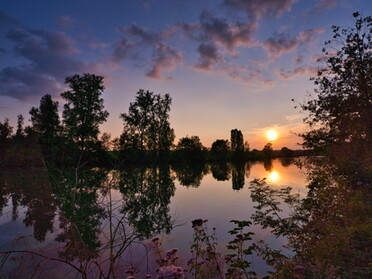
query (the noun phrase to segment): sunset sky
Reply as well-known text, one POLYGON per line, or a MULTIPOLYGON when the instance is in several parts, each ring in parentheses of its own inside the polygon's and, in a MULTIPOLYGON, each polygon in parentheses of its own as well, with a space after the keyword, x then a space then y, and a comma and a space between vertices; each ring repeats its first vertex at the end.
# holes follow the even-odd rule
POLYGON ((40 97, 48 93, 60 102, 60 112, 63 104, 59 94, 65 90, 64 77, 77 73, 93 73, 105 76, 104 106, 110 113, 109 120, 101 127, 102 131, 111 133, 113 137, 119 136, 122 130, 122 122, 119 118, 119 114, 127 111, 130 102, 134 101, 135 94, 140 88, 162 94, 169 93, 173 99, 170 121, 178 139, 187 135, 198 135, 205 146, 209 147, 215 139, 229 139, 231 129, 240 129, 252 148, 262 149, 268 141, 266 134, 268 130, 276 130, 279 136, 273 143, 274 150, 282 147, 297 148, 296 144, 299 140, 294 133, 303 131, 302 120, 304 116, 290 99, 302 102, 314 87, 309 79, 322 63, 315 63, 322 55, 321 50, 326 40, 331 39, 331 25, 353 26, 352 12, 359 11, 363 16, 372 15, 372 0, 197 0, 72 0, 56 1, 38 0, 26 1, 2 1, 0 8, 0 122, 7 116, 16 125, 16 116, 21 113, 28 119, 30 107, 39 105, 40 97))

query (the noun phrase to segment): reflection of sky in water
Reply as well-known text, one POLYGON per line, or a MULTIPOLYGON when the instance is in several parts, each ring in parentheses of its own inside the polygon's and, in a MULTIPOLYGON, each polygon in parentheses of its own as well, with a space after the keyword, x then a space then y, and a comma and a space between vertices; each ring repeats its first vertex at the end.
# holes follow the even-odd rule
MULTIPOLYGON (((175 228, 170 236, 166 237, 167 241, 166 248, 176 247, 188 254, 193 232, 191 225, 191 220, 198 218, 207 219, 210 232, 214 226, 217 230, 218 241, 221 251, 232 238, 227 232, 234 227, 229 221, 233 219, 244 220, 249 220, 254 210, 248 187, 249 182, 256 178, 259 179, 266 177, 268 184, 276 188, 291 186, 294 191, 302 194, 306 194, 305 181, 305 177, 295 165, 283 166, 279 160, 273 160, 271 170, 265 170, 264 166, 262 162, 257 162, 252 165, 249 174, 246 167, 245 174, 245 184, 242 190, 237 191, 232 189, 232 180, 226 181, 218 181, 213 178, 211 173, 206 174, 201 183, 200 187, 196 188, 182 186, 176 181, 177 190, 175 195, 172 199, 171 207, 171 211, 180 224, 186 222, 186 225, 175 228)), ((278 239, 271 236, 269 231, 260 229, 258 226, 252 226, 251 230, 256 233, 255 239, 264 239, 273 248, 279 248, 284 243, 284 239, 278 239)), ((265 268, 261 260, 255 257, 254 259, 254 268, 258 273, 263 272, 265 268)))
MULTIPOLYGON (((294 190, 302 195, 306 194, 305 177, 294 164, 284 163, 277 159, 264 166, 263 162, 251 163, 251 167, 240 168, 239 179, 244 181, 244 187, 238 191, 233 189, 234 174, 229 174, 229 180, 217 181, 210 172, 204 176, 199 187, 188 187, 180 185, 179 180, 175 180, 176 188, 175 195, 171 198, 170 213, 179 226, 175 227, 170 235, 164 237, 164 249, 176 247, 180 250, 180 255, 184 266, 190 254, 189 249, 192 238, 193 231, 191 227, 191 220, 199 218, 207 219, 210 230, 216 227, 219 246, 219 250, 224 253, 228 252, 225 247, 228 241, 232 239, 228 232, 234 225, 228 222, 233 219, 244 220, 249 220, 254 210, 250 195, 249 182, 256 178, 261 179, 266 177, 268 184, 276 188, 291 186, 294 190)), ((23 223, 25 208, 19 207, 19 218, 15 221, 11 221, 11 202, 9 202, 0 218, 0 249, 10 248, 11 240, 20 235, 32 235, 31 227, 26 228, 23 223)), ((263 239, 273 248, 280 248, 286 239, 271 237, 269 230, 262 230, 257 226, 253 226, 249 229, 256 233, 255 240, 263 239)), ((55 217, 54 227, 56 231, 47 234, 45 242, 37 244, 45 248, 53 246, 59 225, 55 217)), ((267 269, 261 260, 255 256, 248 259, 253 261, 253 269, 261 275, 267 269)), ((118 205, 122 204, 122 193, 113 189, 111 197, 114 204, 118 205)), ((105 220, 102 225, 108 230, 105 220)))

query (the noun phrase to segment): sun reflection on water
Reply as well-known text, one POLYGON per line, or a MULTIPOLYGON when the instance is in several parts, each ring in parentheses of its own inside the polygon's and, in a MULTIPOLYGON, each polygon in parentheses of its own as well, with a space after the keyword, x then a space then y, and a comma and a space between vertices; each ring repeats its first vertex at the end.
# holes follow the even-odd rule
POLYGON ((280 178, 279 173, 277 171, 273 171, 269 173, 268 180, 271 182, 278 182, 280 178))

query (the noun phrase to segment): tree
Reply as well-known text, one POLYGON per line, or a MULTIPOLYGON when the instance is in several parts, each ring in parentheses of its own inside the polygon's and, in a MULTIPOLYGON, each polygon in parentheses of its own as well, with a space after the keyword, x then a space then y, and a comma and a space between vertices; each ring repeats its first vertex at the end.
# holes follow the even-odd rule
POLYGON ((189 137, 187 136, 180 139, 176 147, 175 153, 174 157, 176 161, 185 161, 189 162, 194 161, 204 161, 205 159, 205 148, 200 141, 200 138, 197 136, 193 136, 189 137))
POLYGON ((243 135, 241 131, 237 129, 233 129, 232 131, 231 129, 231 150, 234 152, 243 152, 244 150, 243 135))
POLYGON ((227 156, 230 149, 228 140, 226 140, 218 139, 212 143, 211 149, 211 153, 212 159, 219 161, 228 159, 227 158, 227 156))
POLYGON ((18 138, 22 138, 24 135, 24 127, 23 129, 24 122, 24 118, 22 114, 21 114, 17 116, 17 124, 16 137, 18 138))
POLYGON ((103 80, 103 76, 100 76, 92 74, 86 74, 80 75, 76 74, 66 78, 65 82, 72 89, 61 94, 61 96, 65 99, 66 103, 64 106, 63 117, 63 121, 65 125, 65 129, 69 138, 78 143, 81 150, 85 150, 87 146, 95 143, 98 139, 99 125, 105 122, 109 114, 108 111, 104 110, 103 100, 101 97, 104 89, 103 80))
POLYGON ((372 122, 372 16, 362 18, 359 13, 354 13, 355 23, 354 28, 341 28, 333 25, 332 30, 334 34, 333 39, 326 42, 326 47, 322 49, 327 58, 323 69, 319 71, 317 77, 313 79, 316 86, 315 92, 316 96, 301 105, 302 109, 310 114, 303 120, 311 127, 310 131, 301 135, 304 140, 303 147, 308 148, 314 148, 322 150, 337 146, 353 146, 353 153, 358 157, 371 149, 372 122), (358 152, 355 147, 361 147, 358 152))
POLYGON ((169 113, 172 100, 169 94, 162 95, 140 89, 137 93, 135 102, 130 103, 128 113, 123 113, 119 116, 124 120, 124 130, 121 136, 121 141, 122 149, 137 149, 143 151, 147 150, 152 151, 155 157, 162 157, 167 156, 175 138, 174 130, 170 126, 169 117, 169 113))
POLYGON ((5 118, 3 124, 1 121, 0 124, 0 143, 3 142, 5 142, 11 138, 13 132, 13 128, 9 123, 9 119, 7 118, 5 118))
POLYGON ((41 144, 50 144, 54 142, 54 140, 60 131, 61 130, 60 121, 58 113, 58 102, 52 100, 51 95, 47 94, 42 97, 40 101, 40 106, 37 108, 33 106, 29 112, 31 116, 31 121, 33 130, 39 135, 39 140, 41 144))
POLYGON ((272 143, 268 143, 264 146, 263 150, 264 156, 265 154, 266 159, 271 159, 272 157, 273 148, 272 147, 272 143))

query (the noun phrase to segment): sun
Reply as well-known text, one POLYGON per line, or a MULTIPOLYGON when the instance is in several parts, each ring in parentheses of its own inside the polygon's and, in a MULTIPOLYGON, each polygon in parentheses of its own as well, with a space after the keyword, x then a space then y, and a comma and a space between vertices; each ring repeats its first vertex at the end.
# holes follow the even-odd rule
POLYGON ((274 130, 270 130, 266 132, 266 137, 267 135, 268 140, 273 141, 277 139, 278 135, 278 133, 274 130))

